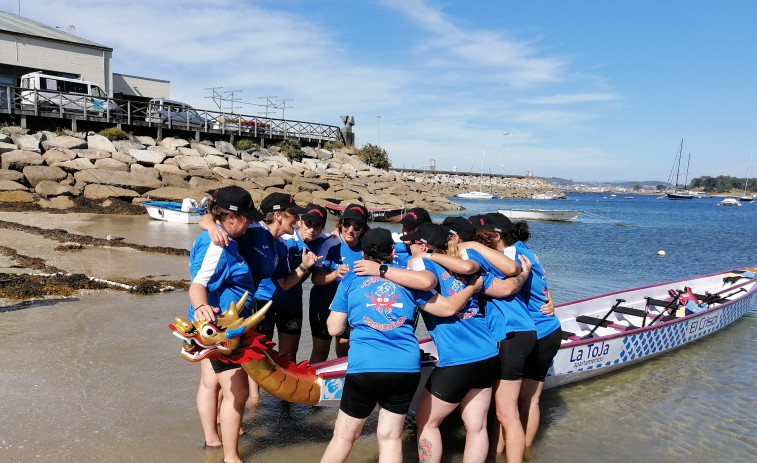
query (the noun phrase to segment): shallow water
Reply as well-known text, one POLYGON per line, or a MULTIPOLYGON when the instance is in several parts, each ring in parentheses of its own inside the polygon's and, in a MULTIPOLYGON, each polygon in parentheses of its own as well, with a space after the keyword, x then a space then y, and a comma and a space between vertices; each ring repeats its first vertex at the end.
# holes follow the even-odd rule
MULTIPOLYGON (((186 314, 187 295, 184 291, 143 297, 107 291, 71 299, 31 303, 22 310, 0 313, 4 336, 0 337, 0 350, 6 353, 0 360, 0 461, 123 462, 223 461, 220 450, 204 451, 194 400, 200 369, 179 357, 180 344, 167 327, 174 317, 186 314)), ((749 462, 757 460, 755 384, 757 380, 757 315, 754 311, 727 328, 683 348, 613 374, 582 383, 545 391, 542 401, 543 419, 531 460, 543 463, 570 461, 749 462)), ((756 263, 757 204, 729 210, 702 203, 673 207, 672 202, 605 200, 592 197, 570 205, 561 201, 555 208, 579 208, 636 225, 630 228, 591 216, 573 224, 532 223, 532 244, 548 268, 551 288, 558 302, 756 263), (666 249, 668 257, 657 258, 657 249, 666 249)), ((264 394, 259 404, 245 415, 240 449, 246 461, 319 461, 331 435, 335 411, 287 404, 264 394)), ((174 226, 136 217, 107 217, 92 217, 76 225, 82 231, 123 236, 128 241, 159 246, 190 247, 198 231, 193 226, 174 226)), ((444 427, 445 461, 462 461, 463 430, 458 419, 449 419, 444 427)), ((376 461, 375 421, 370 420, 349 461, 376 461)), ((404 437, 405 461, 415 460, 414 428, 409 418, 404 437)), ((299 358, 308 357, 310 345, 306 321, 299 358)), ((121 270, 150 272, 129 259, 121 270)), ((474 207, 492 210, 506 205, 486 202, 474 207)), ((177 274, 189 271, 184 267, 173 270, 177 274)))

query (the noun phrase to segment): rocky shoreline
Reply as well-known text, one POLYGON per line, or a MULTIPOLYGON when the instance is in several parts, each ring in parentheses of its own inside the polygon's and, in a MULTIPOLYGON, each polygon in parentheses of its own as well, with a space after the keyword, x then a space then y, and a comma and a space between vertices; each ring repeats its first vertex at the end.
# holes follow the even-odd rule
POLYGON ((285 192, 293 195, 298 203, 361 203, 369 207, 396 207, 404 204, 437 212, 461 210, 460 206, 446 199, 459 193, 484 189, 503 197, 527 197, 553 188, 540 179, 505 177, 492 179, 483 187, 476 176, 443 174, 434 172, 412 173, 378 169, 360 161, 353 148, 331 150, 307 147, 301 149, 302 160, 292 162, 276 148, 239 150, 226 141, 200 142, 169 137, 159 140, 143 136, 132 136, 127 140, 112 141, 94 132, 82 133, 41 131, 31 134, 17 127, 5 127, 0 132, 0 210, 21 210, 40 207, 49 210, 105 212, 114 213, 142 213, 142 209, 127 206, 143 200, 181 200, 188 197, 198 200, 216 188, 231 184, 240 186, 250 191, 256 204, 265 196, 273 192, 285 192))

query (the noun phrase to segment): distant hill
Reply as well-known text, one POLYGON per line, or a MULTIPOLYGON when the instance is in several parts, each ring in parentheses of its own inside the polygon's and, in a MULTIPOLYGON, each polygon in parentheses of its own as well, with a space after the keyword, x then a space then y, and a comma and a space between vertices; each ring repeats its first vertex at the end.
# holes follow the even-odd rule
POLYGON ((574 181, 570 179, 566 179, 555 177, 538 177, 551 184, 557 186, 568 186, 577 184, 590 185, 603 185, 627 188, 632 188, 636 185, 640 185, 648 187, 654 187, 661 184, 664 185, 668 182, 664 181, 629 181, 613 182, 591 181, 574 181))

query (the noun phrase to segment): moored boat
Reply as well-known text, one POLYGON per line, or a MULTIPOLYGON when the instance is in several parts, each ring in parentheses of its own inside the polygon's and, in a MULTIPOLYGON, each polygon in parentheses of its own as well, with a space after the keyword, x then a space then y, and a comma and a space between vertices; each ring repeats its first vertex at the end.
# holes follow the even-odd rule
POLYGON ((144 206, 149 216, 155 219, 168 222, 189 224, 198 223, 204 211, 207 198, 204 198, 199 204, 192 198, 185 198, 182 202, 160 201, 142 201, 140 204, 144 206))
POLYGON ((529 220, 552 221, 557 221, 570 222, 576 219, 584 211, 580 210, 571 210, 557 209, 553 210, 547 209, 501 209, 497 211, 511 220, 529 220))
POLYGON ((547 191, 543 193, 533 194, 531 196, 532 199, 549 200, 554 200, 559 198, 558 194, 557 196, 553 191, 547 191))
POLYGON ((726 198, 722 200, 716 205, 721 206, 742 206, 741 202, 738 200, 734 198, 726 198))
MULTIPOLYGON (((368 208, 369 220, 375 222, 390 222, 395 223, 399 221, 405 213, 406 208, 404 206, 392 207, 386 207, 368 208)), ((340 216, 346 206, 330 203, 323 205, 329 213, 336 216, 340 216)))
POLYGON ((463 193, 456 195, 458 198, 469 199, 484 199, 486 200, 495 198, 493 194, 480 191, 472 191, 467 193, 463 193))
MULTIPOLYGON (((555 312, 562 325, 563 341, 545 380, 545 388, 559 386, 611 372, 667 352, 710 334, 730 324, 757 306, 757 269, 751 268, 724 272, 611 293, 558 305, 555 312)), ((235 334, 242 337, 242 352, 229 354, 243 358, 240 362, 249 375, 258 382, 264 390, 281 399, 301 404, 337 407, 341 398, 347 364, 346 357, 310 365, 306 361, 296 365, 273 350, 273 343, 261 343, 262 336, 253 331, 255 322, 247 322, 256 317, 263 319, 261 313, 242 321, 234 319, 219 324, 240 331, 238 327, 244 323, 251 329, 235 334)), ((176 323, 168 326, 184 341, 182 356, 193 361, 201 360, 205 354, 218 349, 185 320, 177 318, 176 323)), ((438 354, 432 339, 426 338, 418 341, 422 352, 422 378, 416 396, 416 401, 438 354)), ((214 338, 223 336, 220 330, 212 330, 214 338)))

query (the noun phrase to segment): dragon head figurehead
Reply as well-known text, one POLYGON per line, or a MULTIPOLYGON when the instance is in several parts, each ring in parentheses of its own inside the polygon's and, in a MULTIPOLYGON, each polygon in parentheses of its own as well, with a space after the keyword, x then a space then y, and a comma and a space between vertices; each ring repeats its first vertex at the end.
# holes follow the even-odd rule
POLYGON ((229 309, 216 317, 214 323, 198 319, 193 322, 181 317, 176 317, 173 324, 169 324, 169 328, 183 341, 181 356, 190 361, 197 362, 206 358, 230 361, 240 363, 246 360, 244 347, 262 336, 254 332, 254 328, 264 317, 271 304, 270 302, 261 309, 248 318, 241 318, 239 314, 244 308, 249 293, 245 293, 237 303, 231 303, 229 309))

